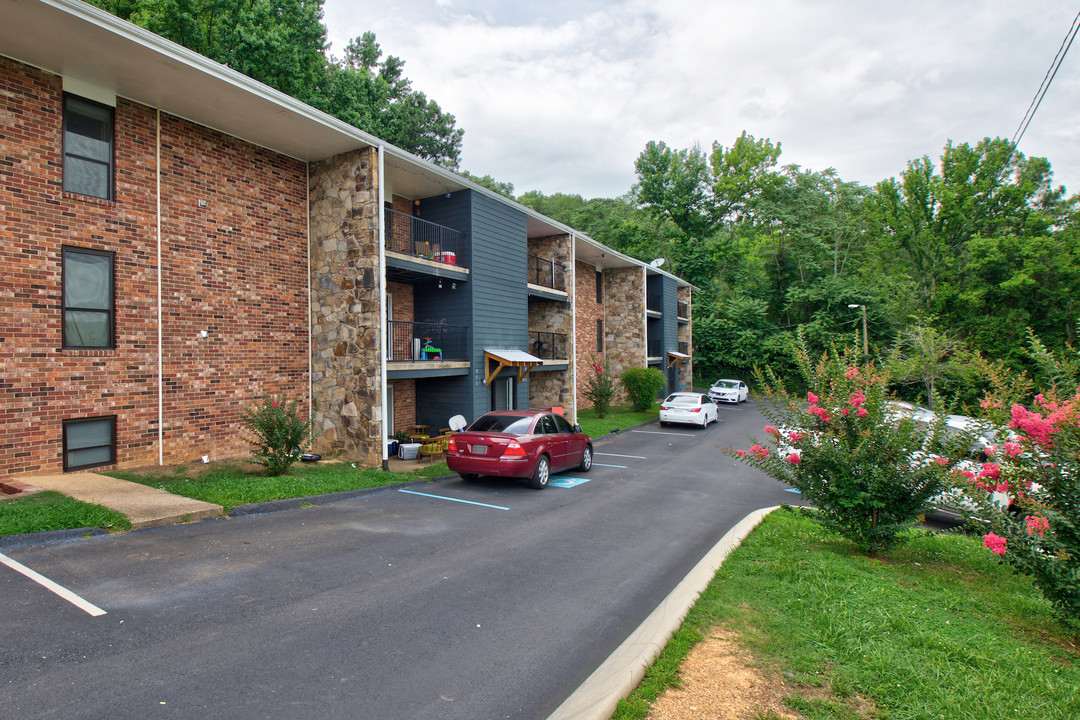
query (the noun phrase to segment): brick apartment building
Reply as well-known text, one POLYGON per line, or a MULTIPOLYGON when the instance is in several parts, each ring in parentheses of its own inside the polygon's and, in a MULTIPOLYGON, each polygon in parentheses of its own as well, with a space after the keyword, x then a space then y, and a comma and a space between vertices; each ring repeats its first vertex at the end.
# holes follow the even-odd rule
POLYGON ((6 269, 0 288, 0 475, 174 463, 243 456, 240 411, 265 393, 298 399, 312 418, 316 449, 374 466, 386 459, 386 437, 419 424, 442 428, 453 414, 474 418, 494 407, 561 406, 572 418, 582 403, 579 392, 592 357, 606 357, 614 370, 651 364, 667 373, 669 391, 691 382, 690 286, 676 277, 612 250, 573 230, 171 43, 76 0, 23 0, 8 7, 0 31, 0 208, 0 257, 6 269))

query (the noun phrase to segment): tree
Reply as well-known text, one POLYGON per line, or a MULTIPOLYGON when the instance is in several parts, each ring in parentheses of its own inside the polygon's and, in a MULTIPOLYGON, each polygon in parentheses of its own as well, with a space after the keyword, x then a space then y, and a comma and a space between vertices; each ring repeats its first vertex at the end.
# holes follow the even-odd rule
POLYGON ((394 56, 384 57, 373 33, 368 32, 350 41, 341 60, 327 57, 326 27, 322 24, 322 0, 94 0, 97 6, 294 97, 405 150, 449 168, 458 167, 464 131, 456 128, 456 119, 421 92, 415 91, 403 73, 404 61, 394 56))

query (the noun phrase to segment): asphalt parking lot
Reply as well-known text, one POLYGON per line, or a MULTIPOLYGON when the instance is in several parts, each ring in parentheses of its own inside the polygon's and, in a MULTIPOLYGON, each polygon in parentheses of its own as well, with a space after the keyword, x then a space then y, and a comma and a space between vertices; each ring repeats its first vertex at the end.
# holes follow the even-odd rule
POLYGON ((239 718, 546 718, 654 608, 729 528, 754 509, 798 500, 778 483, 720 454, 718 445, 744 446, 747 433, 761 434, 762 417, 752 405, 719 408, 722 422, 707 429, 646 426, 598 440, 593 471, 559 473, 549 488, 538 492, 513 479, 485 478, 468 484, 455 477, 381 490, 332 504, 9 550, 4 554, 101 611, 97 615, 9 567, 0 567, 0 598, 7 614, 0 636, 0 700, 9 718, 188 717, 207 710, 239 718))

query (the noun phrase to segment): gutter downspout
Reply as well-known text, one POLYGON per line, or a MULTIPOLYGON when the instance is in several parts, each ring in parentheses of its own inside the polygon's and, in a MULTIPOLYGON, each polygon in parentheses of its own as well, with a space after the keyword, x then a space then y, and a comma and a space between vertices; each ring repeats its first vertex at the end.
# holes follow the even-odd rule
POLYGON ((158 413, 158 460, 159 466, 164 466, 164 423, 163 400, 163 339, 162 278, 161 179, 161 112, 158 107, 155 115, 156 147, 155 151, 156 155, 156 253, 157 335, 158 413))
POLYGON ((389 331, 386 302, 385 224, 384 220, 385 192, 385 147, 380 143, 377 147, 377 196, 378 256, 379 278, 378 283, 380 324, 382 331, 380 335, 381 345, 379 349, 380 363, 380 380, 379 405, 381 409, 381 435, 380 439, 382 463, 383 470, 389 470, 387 434, 388 410, 386 402, 388 373, 387 366, 387 349, 389 345, 388 335, 389 331))
POLYGON ((308 327, 307 332, 308 350, 307 354, 308 366, 308 382, 309 430, 314 438, 314 426, 315 415, 313 391, 313 337, 311 261, 312 221, 312 211, 310 199, 310 161, 305 161, 305 196, 307 217, 306 230, 307 294, 307 317, 308 327))
POLYGON ((571 348, 570 352, 573 413, 574 424, 578 424, 578 416, 577 351, 577 310, 576 257, 576 233, 571 233, 571 273, 570 286, 572 291, 571 304, 571 348))

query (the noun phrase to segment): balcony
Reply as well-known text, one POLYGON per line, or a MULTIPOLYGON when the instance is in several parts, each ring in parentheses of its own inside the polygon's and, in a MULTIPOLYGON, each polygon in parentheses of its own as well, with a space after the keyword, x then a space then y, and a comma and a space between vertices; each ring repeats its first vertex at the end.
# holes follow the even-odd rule
POLYGON ((568 338, 567 334, 535 331, 529 331, 529 353, 544 360, 568 360, 568 338))
POLYGON ((647 312, 657 316, 661 315, 663 311, 663 295, 659 292, 648 292, 646 295, 646 308, 647 312))
POLYGON ((688 355, 690 354, 689 343, 687 342, 678 342, 678 352, 688 355))
POLYGON ((468 362, 468 327, 431 322, 389 321, 388 361, 395 363, 421 363, 468 362))
POLYGON ((682 322, 685 323, 689 321, 689 303, 682 301, 677 301, 677 319, 682 322))
POLYGON ((390 209, 384 209, 385 236, 386 250, 399 255, 419 266, 427 266, 436 271, 441 270, 454 271, 450 274, 468 274, 468 250, 465 233, 390 209))

